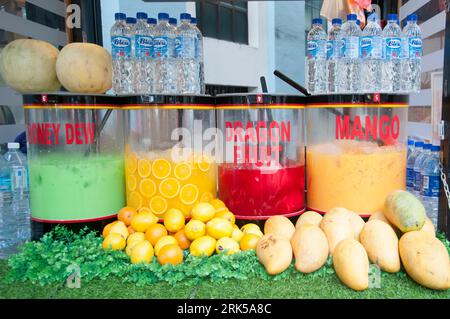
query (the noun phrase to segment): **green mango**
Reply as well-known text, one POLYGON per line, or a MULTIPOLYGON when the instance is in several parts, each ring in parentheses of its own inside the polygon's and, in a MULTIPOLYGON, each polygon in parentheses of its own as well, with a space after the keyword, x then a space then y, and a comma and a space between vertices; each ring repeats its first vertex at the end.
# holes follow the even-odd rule
POLYGON ((418 199, 412 194, 403 190, 398 190, 390 193, 386 198, 383 212, 385 217, 394 225, 404 233, 421 229, 425 223, 426 219, 426 212, 425 208, 419 199, 418 199))

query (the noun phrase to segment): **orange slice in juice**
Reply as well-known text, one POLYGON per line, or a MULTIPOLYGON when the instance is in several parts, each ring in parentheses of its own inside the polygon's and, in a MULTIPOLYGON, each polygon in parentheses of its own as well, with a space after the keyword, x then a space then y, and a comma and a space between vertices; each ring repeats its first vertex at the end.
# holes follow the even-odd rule
POLYGON ((128 191, 132 191, 136 190, 137 186, 137 181, 136 176, 132 174, 128 174, 126 177, 126 183, 128 191))
POLYGON ((192 172, 191 165, 185 162, 184 162, 177 164, 174 168, 174 176, 179 180, 183 181, 187 179, 191 176, 192 172))
POLYGON ((152 180, 147 178, 142 180, 141 181, 139 185, 139 190, 142 195, 148 198, 149 198, 155 194, 157 189, 155 182, 152 180))
POLYGON ((138 164, 137 168, 139 176, 140 176, 143 178, 147 177, 150 175, 151 171, 151 163, 146 159, 140 159, 138 162, 138 164))
POLYGON ((206 172, 210 169, 211 165, 211 160, 207 157, 202 157, 197 163, 198 167, 201 171, 206 172))
POLYGON ((173 198, 177 196, 179 192, 180 188, 180 184, 178 180, 174 178, 167 178, 160 182, 159 189, 160 194, 164 196, 166 198, 173 198))
POLYGON ((138 211, 138 213, 152 213, 152 211, 147 207, 141 207, 138 211))
POLYGON ((152 198, 149 203, 150 210, 156 215, 161 215, 165 213, 168 207, 168 204, 166 199, 161 196, 157 195, 152 198))
POLYGON ((128 201, 127 201, 129 206, 133 207, 138 210, 138 209, 142 207, 143 200, 141 195, 138 192, 134 191, 130 193, 128 197, 128 201))
POLYGON ((161 179, 167 178, 170 174, 171 170, 171 165, 169 161, 165 159, 158 159, 153 162, 152 169, 153 174, 156 178, 161 179))
POLYGON ((199 191, 197 186, 193 184, 186 184, 181 188, 179 196, 182 203, 188 205, 194 204, 199 195, 199 191))
POLYGON ((136 171, 137 167, 137 158, 135 154, 133 152, 126 157, 126 165, 125 163, 126 169, 127 171, 132 174, 133 173, 136 171))
POLYGON ((210 202, 214 198, 212 193, 210 192, 205 192, 201 195, 200 202, 210 202))

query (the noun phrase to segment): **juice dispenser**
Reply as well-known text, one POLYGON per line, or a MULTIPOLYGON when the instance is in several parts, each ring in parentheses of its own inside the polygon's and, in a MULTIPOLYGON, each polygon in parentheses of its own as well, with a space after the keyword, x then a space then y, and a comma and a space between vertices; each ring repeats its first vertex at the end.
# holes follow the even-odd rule
POLYGON ((83 223, 99 221, 114 218, 118 210, 125 205, 125 194, 123 148, 123 123, 122 112, 117 105, 117 99, 103 95, 46 94, 42 95, 24 95, 25 118, 28 147, 29 185, 32 220, 41 224, 62 223, 83 223))
POLYGON ((216 158, 219 162, 218 173, 219 197, 236 216, 236 218, 246 220, 263 220, 274 215, 281 215, 289 217, 301 214, 305 208, 304 192, 305 172, 304 135, 304 97, 296 96, 261 94, 231 95, 219 95, 216 100, 218 127, 222 133, 223 139, 221 150, 222 154, 216 158))
POLYGON ((335 207, 344 207, 365 216, 382 210, 386 196, 393 190, 405 189, 406 181, 408 97, 401 95, 370 94, 366 95, 341 95, 317 96, 308 98, 307 107, 307 203, 309 209, 324 213, 335 207))
POLYGON ((125 154, 127 204, 140 211, 150 211, 161 219, 169 208, 176 208, 180 210, 188 217, 193 206, 199 202, 207 202, 216 197, 217 186, 216 175, 216 165, 214 157, 216 132, 214 106, 212 98, 207 96, 180 96, 151 95, 147 96, 130 96, 124 108, 125 112, 126 139, 125 154))

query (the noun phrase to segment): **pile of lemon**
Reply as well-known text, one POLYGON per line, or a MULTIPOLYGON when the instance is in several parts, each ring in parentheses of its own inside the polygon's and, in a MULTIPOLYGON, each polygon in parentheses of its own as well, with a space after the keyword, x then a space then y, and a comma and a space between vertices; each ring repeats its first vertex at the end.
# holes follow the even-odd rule
POLYGON ((132 263, 150 263, 155 255, 160 265, 169 264, 176 265, 182 263, 184 259, 183 250, 188 250, 194 256, 211 256, 215 252, 219 254, 224 253, 228 255, 244 250, 254 249, 263 233, 257 224, 246 224, 240 229, 235 223, 235 217, 220 199, 213 199, 209 202, 195 204, 190 213, 190 220, 186 223, 185 215, 179 209, 171 208, 166 212, 163 223, 158 223, 158 218, 153 213, 146 211, 137 212, 133 207, 123 207, 118 214, 118 220, 105 226, 103 233, 103 249, 125 250, 132 263))

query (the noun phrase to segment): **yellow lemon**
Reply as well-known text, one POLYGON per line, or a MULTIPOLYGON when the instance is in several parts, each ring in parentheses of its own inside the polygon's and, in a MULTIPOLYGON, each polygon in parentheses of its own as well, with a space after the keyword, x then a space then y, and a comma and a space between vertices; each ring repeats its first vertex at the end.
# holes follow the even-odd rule
POLYGON ((182 229, 185 225, 185 217, 183 213, 179 210, 174 208, 170 208, 166 213, 164 217, 164 225, 170 233, 171 232, 175 233, 182 229))
POLYGON ((240 241, 240 249, 244 251, 247 250, 255 249, 258 242, 260 238, 257 235, 249 233, 250 234, 244 234, 240 241))
POLYGON ((155 248, 154 246, 155 255, 158 256, 160 249, 166 245, 173 244, 178 245, 178 243, 175 237, 168 235, 170 236, 164 236, 159 239, 156 243, 155 248))
POLYGON ((206 226, 202 221, 191 219, 186 225, 184 230, 187 238, 192 241, 205 235, 206 233, 206 226))
POLYGON ((138 243, 132 248, 131 255, 131 261, 133 264, 142 263, 150 263, 154 255, 154 251, 152 245, 147 241, 142 241, 138 243))
POLYGON ((215 217, 222 218, 228 220, 231 224, 235 224, 235 215, 229 211, 222 211, 215 214, 215 217))
POLYGON ((128 229, 124 222, 120 221, 119 221, 113 225, 110 229, 110 230, 109 234, 116 233, 120 235, 126 240, 129 234, 128 229))
POLYGON ((178 180, 174 178, 167 178, 160 182, 159 189, 160 194, 164 196, 166 198, 173 198, 177 196, 179 192, 180 188, 180 184, 178 180))
POLYGON ((158 222, 158 219, 154 214, 150 213, 139 213, 132 219, 131 224, 132 227, 135 231, 145 233, 149 227, 149 226, 158 222))
POLYGON ((221 207, 225 207, 225 203, 219 199, 215 198, 217 199, 212 199, 210 202, 211 206, 212 204, 214 208, 217 209, 221 207))
POLYGON ((207 222, 212 219, 213 219, 216 213, 214 208, 211 204, 207 203, 199 203, 192 208, 191 215, 192 219, 199 220, 203 222, 207 222))
POLYGON ((182 181, 186 180, 190 177, 192 173, 192 169, 190 164, 185 162, 184 162, 177 164, 174 168, 174 175, 177 179, 182 181))
POLYGON ((142 197, 138 192, 134 191, 129 194, 127 202, 128 206, 130 206, 136 209, 137 210, 142 207, 143 201, 142 197))
POLYGON ((146 179, 142 179, 139 184, 139 192, 144 196, 147 198, 149 198, 153 196, 156 192, 157 188, 155 182, 152 180, 148 178, 144 178, 146 179))
POLYGON ((170 175, 171 171, 171 165, 169 161, 165 159, 161 158, 155 160, 152 165, 152 172, 155 177, 159 179, 163 179, 168 177, 170 175))
POLYGON ((225 212, 229 212, 229 209, 227 207, 223 206, 221 207, 215 208, 216 215, 217 214, 223 213, 225 212))
POLYGON ((239 245, 236 241, 231 238, 225 237, 223 237, 218 240, 216 244, 216 252, 219 254, 225 252, 226 252, 226 255, 230 255, 240 251, 240 249, 239 245))
POLYGON ((205 192, 201 195, 200 202, 205 202, 209 203, 213 198, 213 194, 210 192, 205 192))
POLYGON ((194 203, 197 199, 199 195, 199 191, 197 186, 193 184, 185 184, 181 189, 179 195, 181 202, 186 205, 190 205, 194 203))
POLYGON ((128 246, 130 242, 138 240, 140 241, 145 240, 145 234, 142 232, 136 232, 128 236, 127 243, 128 246))
POLYGON ((216 241, 213 237, 207 236, 203 236, 201 237, 196 239, 191 243, 190 248, 190 253, 194 256, 198 257, 203 256, 210 256, 214 253, 216 246, 216 241))
POLYGON ((135 245, 139 243, 144 240, 134 240, 130 242, 129 242, 126 247, 126 254, 131 257, 132 251, 135 245))
POLYGON ((219 239, 223 237, 231 237, 233 229, 233 227, 231 223, 227 220, 220 218, 213 218, 213 219, 209 221, 206 225, 206 230, 208 235, 216 239, 219 239))
POLYGON ((253 223, 249 223, 244 225, 241 227, 241 229, 244 233, 248 233, 247 232, 252 230, 257 231, 261 231, 259 226, 253 223))
POLYGON ((149 206, 152 212, 157 215, 159 216, 165 213, 167 209, 168 205, 168 203, 166 199, 161 196, 157 195, 157 196, 152 197, 150 201, 149 202, 149 206))
POLYGON ((234 228, 233 226, 233 230, 232 233, 231 238, 237 242, 241 242, 240 241, 244 235, 244 234, 238 227, 234 228))
POLYGON ((140 176, 143 178, 144 178, 148 177, 151 173, 151 163, 146 159, 141 159, 138 162, 138 164, 137 168, 139 176, 140 176))
POLYGON ((122 250, 125 248, 126 242, 124 237, 117 233, 110 233, 109 235, 105 237, 102 244, 102 248, 105 250, 122 250))

